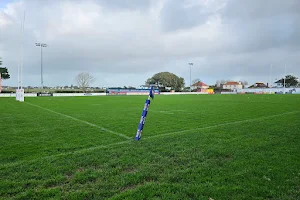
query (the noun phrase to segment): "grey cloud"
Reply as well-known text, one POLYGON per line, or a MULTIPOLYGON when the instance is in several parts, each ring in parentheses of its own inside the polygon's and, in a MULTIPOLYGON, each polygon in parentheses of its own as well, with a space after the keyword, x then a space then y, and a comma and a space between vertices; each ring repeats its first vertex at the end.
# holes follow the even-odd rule
MULTIPOLYGON (((210 0, 209 5, 199 4, 201 3, 189 5, 190 1, 176 0, 167 0, 164 5, 160 13, 162 28, 162 30, 169 32, 170 31, 174 31, 188 29, 201 25, 206 23, 210 17, 214 15, 223 5, 223 1, 219 1, 219 4, 217 4, 210 0)), ((197 1, 194 2, 197 3, 197 1)))
POLYGON ((261 1, 257 0, 252 1, 248 0, 247 1, 233 0, 229 0, 227 5, 225 9, 221 11, 223 15, 226 18, 232 19, 236 21, 245 21, 250 20, 250 21, 277 16, 289 14, 290 15, 295 14, 299 14, 300 6, 300 1, 296 0, 284 0, 286 1, 278 0, 265 0, 261 1))
POLYGON ((223 23, 227 25, 226 27, 229 32, 231 32, 233 38, 234 38, 233 42, 234 52, 245 51, 243 52, 277 48, 286 48, 299 49, 300 40, 297 36, 300 32, 300 1, 296 0, 289 0, 285 1, 277 0, 255 1, 244 1, 230 0, 222 12, 223 23))
POLYGON ((121 0, 123 1, 117 0, 97 0, 100 4, 108 8, 117 9, 145 9, 149 8, 150 4, 151 4, 151 0, 121 0))
POLYGON ((95 3, 106 9, 115 10, 113 11, 132 10, 146 10, 150 7, 153 0, 121 0, 123 1, 117 0, 60 0, 56 2, 53 2, 53 0, 42 0, 44 1, 38 0, 25 0, 27 7, 26 5, 27 8, 32 7, 34 7, 36 11, 37 11, 42 8, 46 10, 46 9, 50 9, 53 5, 54 6, 64 3, 80 4, 84 5, 86 3, 95 3))

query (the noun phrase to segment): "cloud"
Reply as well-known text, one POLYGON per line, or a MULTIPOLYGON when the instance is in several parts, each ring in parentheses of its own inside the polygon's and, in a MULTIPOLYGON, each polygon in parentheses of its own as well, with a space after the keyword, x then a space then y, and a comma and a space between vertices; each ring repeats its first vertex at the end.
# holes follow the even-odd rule
POLYGON ((188 29, 208 23, 212 18, 218 15, 218 11, 222 10, 226 3, 226 0, 214 1, 215 0, 207 1, 198 1, 192 0, 194 1, 171 0, 167 0, 161 10, 160 14, 162 25, 162 30, 167 31, 175 31, 188 29))
POLYGON ((251 0, 242 1, 232 0, 148 0, 144 1, 134 0, 121 1, 102 0, 52 1, 25 0, 11 2, 0 9, 0 55, 3 59, 4 65, 8 67, 11 73, 11 79, 4 84, 16 85, 17 67, 19 61, 20 39, 20 28, 22 20, 23 10, 26 9, 24 52, 24 85, 40 85, 40 48, 35 46, 35 42, 43 42, 50 46, 43 49, 44 81, 46 85, 66 85, 75 84, 74 79, 77 73, 84 71, 91 72, 96 78, 95 85, 109 86, 126 85, 140 86, 149 77, 155 73, 167 70, 185 78, 189 84, 189 71, 188 62, 194 62, 192 74, 194 78, 199 78, 211 85, 218 79, 231 79, 235 78, 247 80, 249 83, 264 80, 269 80, 269 65, 274 64, 274 76, 283 76, 282 66, 286 63, 289 67, 290 72, 299 76, 300 72, 299 65, 300 47, 300 5, 299 1, 295 0, 282 1, 278 0, 267 1, 251 0))

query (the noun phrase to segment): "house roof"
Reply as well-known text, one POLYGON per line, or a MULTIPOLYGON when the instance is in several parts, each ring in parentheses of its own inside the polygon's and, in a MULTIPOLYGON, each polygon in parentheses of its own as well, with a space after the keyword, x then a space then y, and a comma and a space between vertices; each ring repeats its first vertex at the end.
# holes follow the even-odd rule
POLYGON ((204 83, 200 81, 198 82, 193 84, 192 86, 209 86, 205 84, 204 83))
POLYGON ((240 85, 240 83, 238 82, 227 82, 223 85, 240 85))
POLYGON ((256 83, 248 87, 251 88, 264 88, 268 86, 266 85, 262 82, 256 82, 256 83))

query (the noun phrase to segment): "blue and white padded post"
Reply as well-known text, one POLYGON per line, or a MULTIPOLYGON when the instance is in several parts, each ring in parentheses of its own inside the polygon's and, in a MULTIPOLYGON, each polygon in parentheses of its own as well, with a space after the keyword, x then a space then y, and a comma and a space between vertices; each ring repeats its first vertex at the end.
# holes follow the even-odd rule
POLYGON ((142 132, 144 127, 145 121, 148 111, 150 104, 150 98, 154 99, 154 94, 153 87, 151 87, 148 98, 145 102, 144 107, 141 118, 140 119, 139 126, 138 124, 138 129, 136 135, 135 140, 140 140, 142 132))

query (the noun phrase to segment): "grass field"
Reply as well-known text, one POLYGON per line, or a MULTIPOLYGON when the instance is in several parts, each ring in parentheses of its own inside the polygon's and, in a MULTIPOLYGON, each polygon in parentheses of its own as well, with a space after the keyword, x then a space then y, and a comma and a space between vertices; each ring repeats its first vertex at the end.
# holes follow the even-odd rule
POLYGON ((173 199, 281 199, 300 199, 300 95, 180 95, 158 96, 151 103, 141 141, 134 140, 138 124, 146 97, 141 96, 65 97, 52 97, 26 98, 24 103, 17 102, 12 98, 0 98, 0 157, 0 199, 173 199))

